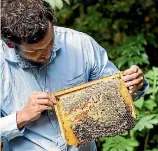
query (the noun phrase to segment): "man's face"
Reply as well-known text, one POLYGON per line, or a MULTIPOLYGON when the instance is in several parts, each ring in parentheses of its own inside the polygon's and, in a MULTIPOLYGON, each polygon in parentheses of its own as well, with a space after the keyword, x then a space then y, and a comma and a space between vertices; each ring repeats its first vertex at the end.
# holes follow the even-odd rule
POLYGON ((48 61, 51 56, 52 51, 54 42, 54 34, 53 27, 50 22, 49 24, 49 28, 48 26, 47 32, 45 36, 42 40, 37 43, 33 44, 29 44, 23 41, 22 42, 20 46, 19 47, 20 51, 19 49, 19 55, 24 58, 30 61, 38 63, 44 63, 48 61))

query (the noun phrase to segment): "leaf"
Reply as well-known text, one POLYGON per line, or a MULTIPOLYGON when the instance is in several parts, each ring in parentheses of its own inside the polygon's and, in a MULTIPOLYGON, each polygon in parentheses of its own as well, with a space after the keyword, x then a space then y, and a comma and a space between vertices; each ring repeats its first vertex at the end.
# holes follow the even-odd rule
POLYGON ((47 2, 51 5, 52 9, 55 9, 56 6, 59 10, 60 9, 63 7, 63 1, 61 0, 44 0, 47 2))
POLYGON ((116 65, 118 65, 118 69, 119 67, 122 71, 122 67, 130 66, 134 64, 141 65, 145 64, 149 64, 148 57, 145 50, 144 45, 148 44, 147 43, 144 35, 142 34, 138 34, 138 35, 130 37, 129 37, 124 41, 118 47, 113 49, 112 52, 114 52, 114 55, 117 56, 118 56, 115 60, 116 65))
MULTIPOLYGON (((44 0, 47 2, 51 5, 52 9, 59 8, 57 9, 62 9, 63 7, 63 0, 44 0)), ((64 0, 65 2, 69 4, 69 0, 64 0)))
POLYGON ((133 151, 133 147, 125 145, 126 146, 124 146, 127 151, 133 151))
POLYGON ((147 94, 152 94, 154 90, 153 89, 152 87, 149 87, 146 93, 147 94))
POLYGON ((125 142, 129 145, 126 146, 138 146, 138 142, 133 140, 131 141, 125 142))
POLYGON ((157 105, 154 100, 148 100, 144 102, 144 107, 151 111, 152 111, 157 105))
POLYGON ((68 4, 70 4, 69 0, 63 0, 68 4))
POLYGON ((153 150, 144 150, 147 151, 158 151, 158 149, 156 148, 151 149, 153 150))
POLYGON ((138 130, 141 131, 146 128, 151 129, 153 128, 153 125, 157 125, 158 123, 158 116, 154 114, 152 115, 147 115, 141 118, 137 124, 136 125, 134 129, 134 130, 138 130))
POLYGON ((137 108, 142 109, 144 102, 144 98, 142 98, 134 102, 134 104, 137 108))
POLYGON ((117 137, 107 138, 104 139, 105 143, 103 145, 103 151, 132 151, 134 148, 135 147, 139 145, 139 144, 136 140, 132 139, 128 139, 121 136, 115 136, 117 137))
POLYGON ((110 149, 110 151, 119 151, 115 148, 111 148, 113 149, 110 149))

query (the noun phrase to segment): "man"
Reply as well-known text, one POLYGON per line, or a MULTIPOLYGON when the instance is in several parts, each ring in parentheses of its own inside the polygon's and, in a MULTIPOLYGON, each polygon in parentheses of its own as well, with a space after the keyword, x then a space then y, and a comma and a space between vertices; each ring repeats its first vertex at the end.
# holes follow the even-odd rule
MULTIPOLYGON (((3 42, 1 40, 0 55, 0 93, 1 113, 3 117, 0 120, 0 126, 2 139, 5 144, 5 148, 14 151, 42 151, 46 150, 57 151, 96 151, 96 146, 94 142, 88 143, 86 146, 78 148, 74 146, 68 146, 61 134, 59 126, 53 107, 56 102, 56 98, 49 93, 56 92, 62 89, 68 88, 78 84, 97 79, 106 75, 110 75, 118 72, 118 69, 109 61, 105 50, 94 40, 86 34, 69 29, 54 26, 55 22, 55 16, 48 3, 41 0, 2 0, 2 4, 1 19, 2 25, 1 29, 3 42), (13 43, 16 48, 8 48, 4 41, 13 43)), ((125 71, 122 78, 125 82, 127 87, 132 95, 136 98, 138 98, 144 94, 147 88, 147 82, 144 80, 142 71, 136 66, 133 66, 125 71)))

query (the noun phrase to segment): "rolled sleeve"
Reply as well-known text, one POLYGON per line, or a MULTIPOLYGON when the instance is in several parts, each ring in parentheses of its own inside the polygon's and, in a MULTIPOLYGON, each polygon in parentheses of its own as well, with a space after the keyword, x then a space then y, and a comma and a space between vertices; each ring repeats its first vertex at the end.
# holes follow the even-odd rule
POLYGON ((0 118, 0 124, 1 122, 0 126, 0 130, 2 139, 3 141, 3 138, 7 139, 8 141, 18 136, 23 136, 23 131, 24 133, 25 128, 23 128, 19 130, 17 126, 16 113, 17 115, 16 111, 15 113, 13 113, 5 117, 0 118))
POLYGON ((133 101, 134 100, 136 100, 145 95, 146 92, 149 87, 149 84, 147 80, 145 78, 144 80, 144 84, 143 88, 139 89, 135 92, 132 94, 133 101))

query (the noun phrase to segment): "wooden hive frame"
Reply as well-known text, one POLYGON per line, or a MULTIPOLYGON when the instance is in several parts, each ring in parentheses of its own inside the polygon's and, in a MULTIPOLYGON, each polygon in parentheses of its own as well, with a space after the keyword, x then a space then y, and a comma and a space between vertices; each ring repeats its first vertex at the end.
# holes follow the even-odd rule
POLYGON ((103 81, 107 81, 113 79, 118 79, 120 82, 120 93, 122 96, 124 100, 124 103, 129 106, 131 114, 133 118, 137 118, 136 117, 135 111, 132 98, 128 91, 128 90, 125 85, 125 83, 121 80, 121 76, 122 72, 115 74, 111 76, 106 76, 100 79, 88 82, 80 85, 74 86, 74 87, 63 90, 60 91, 55 93, 54 95, 59 98, 59 102, 55 105, 55 110, 59 123, 61 131, 66 140, 69 145, 75 145, 79 143, 80 142, 75 135, 74 132, 71 127, 69 116, 66 114, 64 114, 62 107, 61 98, 67 95, 78 92, 83 91, 83 89, 85 89, 91 87, 91 86, 99 83, 103 81))

